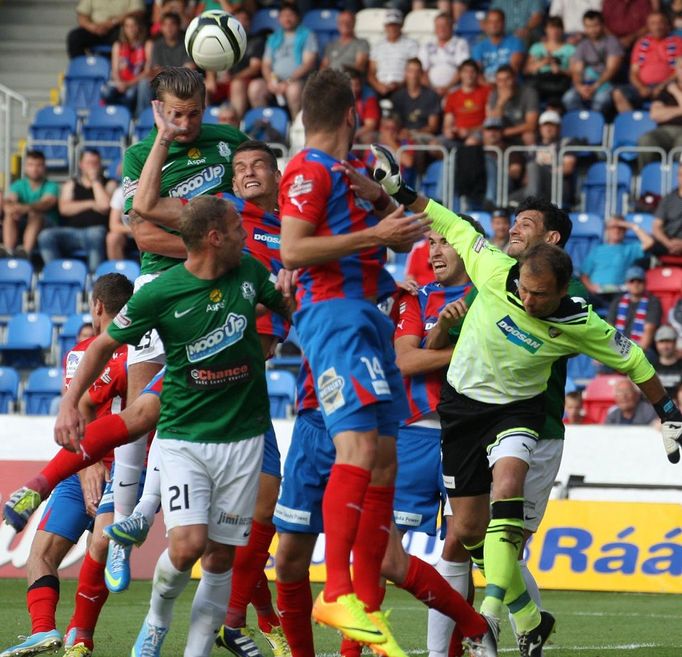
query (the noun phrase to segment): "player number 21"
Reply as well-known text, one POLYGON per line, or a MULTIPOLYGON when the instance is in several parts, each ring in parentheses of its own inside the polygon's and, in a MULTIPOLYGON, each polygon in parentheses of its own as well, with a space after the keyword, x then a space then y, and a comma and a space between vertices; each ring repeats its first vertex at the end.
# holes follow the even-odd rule
POLYGON ((188 484, 184 484, 181 489, 179 486, 173 486, 169 487, 170 498, 169 503, 169 511, 177 511, 183 509, 181 508, 189 509, 189 497, 188 484), (180 500, 181 496, 183 500, 180 500))

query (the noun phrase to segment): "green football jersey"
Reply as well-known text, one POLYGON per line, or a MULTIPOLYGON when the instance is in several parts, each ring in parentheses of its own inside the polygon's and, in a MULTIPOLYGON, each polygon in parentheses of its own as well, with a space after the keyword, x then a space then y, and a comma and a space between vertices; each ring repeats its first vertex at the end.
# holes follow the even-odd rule
POLYGON ((109 326, 109 335, 117 341, 136 345, 148 330, 156 328, 163 342, 167 357, 166 370, 161 396, 161 411, 157 429, 159 438, 187 440, 193 442, 230 442, 249 438, 264 433, 270 425, 269 401, 265 376, 265 364, 260 340, 256 331, 255 305, 260 303, 277 312, 285 312, 283 298, 275 288, 265 267, 250 256, 243 255, 239 266, 215 280, 199 279, 189 272, 183 263, 171 268, 136 292, 109 326))
MULTIPOLYGON (((181 144, 175 141, 171 143, 165 163, 162 168, 160 193, 161 197, 171 197, 188 199, 205 194, 215 194, 219 192, 232 192, 232 160, 234 149, 249 138, 244 133, 229 125, 204 125, 197 140, 190 144, 181 144)), ((124 196, 124 211, 128 212, 131 208, 143 166, 154 142, 157 132, 155 127, 146 138, 128 148, 124 155, 122 184, 124 196)), ((147 252, 141 252, 141 273, 156 273, 178 264, 182 260, 147 252)), ((169 229, 165 229, 172 233, 178 234, 169 229)))
POLYGON ((645 381, 654 376, 654 370, 639 347, 599 317, 589 306, 565 296, 552 317, 540 319, 527 315, 517 292, 518 262, 488 243, 473 227, 446 208, 432 200, 425 209, 432 222, 432 229, 444 236, 460 255, 479 296, 468 312, 447 373, 448 382, 461 394, 485 403, 504 404, 533 397, 545 391, 553 363, 562 356, 583 353, 629 375, 636 384, 645 381))

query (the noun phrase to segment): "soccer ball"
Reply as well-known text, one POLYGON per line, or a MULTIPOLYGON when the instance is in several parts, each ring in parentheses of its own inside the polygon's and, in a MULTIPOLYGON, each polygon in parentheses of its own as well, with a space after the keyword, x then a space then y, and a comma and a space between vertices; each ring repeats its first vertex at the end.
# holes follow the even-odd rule
POLYGON ((244 29, 240 22, 231 14, 220 10, 209 10, 194 18, 187 29, 185 37, 185 46, 189 56, 199 68, 211 71, 218 71, 230 69, 242 59, 245 53, 247 42, 247 37, 244 29))

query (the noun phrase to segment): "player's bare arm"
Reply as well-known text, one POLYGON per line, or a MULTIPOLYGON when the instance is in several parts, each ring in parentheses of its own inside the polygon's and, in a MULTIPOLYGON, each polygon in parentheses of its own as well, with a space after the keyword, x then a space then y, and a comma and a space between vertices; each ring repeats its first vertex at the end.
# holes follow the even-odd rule
POLYGON ((384 246, 389 248, 402 245, 409 241, 415 242, 427 232, 429 220, 424 213, 406 216, 404 206, 399 206, 375 226, 357 232, 340 235, 316 237, 314 233, 317 228, 309 222, 290 216, 283 216, 282 221, 281 244, 280 250, 283 264, 289 269, 318 264, 335 260, 363 250, 384 246))
MULTIPOLYGON (((179 199, 171 198, 161 198, 160 193, 162 170, 166 160, 169 146, 178 135, 182 134, 186 131, 164 115, 164 105, 162 101, 152 100, 152 106, 155 122, 158 132, 142 169, 136 192, 133 201, 133 209, 145 219, 172 228, 178 228, 182 204, 179 199)), ((155 254, 160 252, 154 249, 155 254)))
POLYGON ((452 346, 437 349, 421 347, 420 337, 415 335, 404 335, 396 339, 394 344, 396 355, 396 364, 404 377, 410 377, 444 369, 449 364, 452 354, 452 346))
POLYGON ((180 237, 161 228, 154 223, 146 220, 133 209, 129 214, 129 224, 134 238, 139 249, 174 258, 183 259, 187 258, 187 252, 184 243, 180 237))
POLYGON ((468 309, 468 305, 463 297, 447 304, 439 314, 437 322, 431 329, 427 335, 425 343, 425 347, 429 349, 438 349, 446 347, 450 344, 449 335, 449 330, 454 327, 457 323, 463 319, 468 309))
POLYGON ((61 446, 77 453, 80 451, 79 446, 85 430, 85 420, 78 407, 80 399, 97 378, 104 368, 114 352, 122 344, 112 339, 107 333, 101 333, 91 344, 85 353, 61 403, 54 430, 55 442, 61 446))
MULTIPOLYGON (((109 479, 109 472, 102 462, 98 462, 82 470, 78 473, 87 513, 94 518, 102 495, 103 483, 109 479)), ((81 398, 79 402, 79 410, 87 424, 94 420, 96 416, 97 405, 92 398, 88 390, 81 398)))

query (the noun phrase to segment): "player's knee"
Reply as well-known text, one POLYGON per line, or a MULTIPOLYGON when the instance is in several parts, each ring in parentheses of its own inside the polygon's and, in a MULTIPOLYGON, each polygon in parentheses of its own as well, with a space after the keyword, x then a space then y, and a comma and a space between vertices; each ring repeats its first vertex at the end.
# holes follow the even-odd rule
POLYGON ((453 532, 449 530, 444 542, 442 553, 442 558, 447 561, 462 562, 469 560, 469 553, 463 545, 459 538, 453 532))
POLYGON ((209 541, 207 546, 201 559, 202 567, 205 571, 216 573, 224 573, 231 569, 234 561, 235 547, 230 545, 221 544, 209 541))
POLYGON ((281 534, 275 558, 276 574, 278 581, 285 582, 292 582, 299 581, 305 578, 308 572, 310 564, 306 557, 304 550, 297 549, 295 540, 291 540, 283 539, 287 534, 281 534))
POLYGON ((458 517, 455 515, 453 519, 452 535, 451 537, 453 541, 455 540, 464 545, 470 545, 475 544, 484 538, 487 528, 488 518, 470 517, 458 517))
POLYGON ((105 535, 101 534, 93 533, 88 548, 89 555, 93 560, 99 563, 103 563, 106 561, 109 541, 105 535))
POLYGON ((189 537, 180 541, 173 541, 169 546, 169 555, 172 563, 175 568, 183 572, 189 570, 202 556, 206 548, 207 541, 198 537, 189 537))

